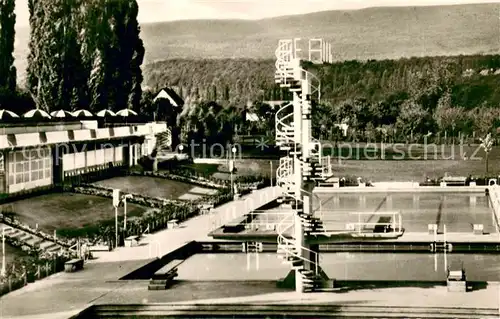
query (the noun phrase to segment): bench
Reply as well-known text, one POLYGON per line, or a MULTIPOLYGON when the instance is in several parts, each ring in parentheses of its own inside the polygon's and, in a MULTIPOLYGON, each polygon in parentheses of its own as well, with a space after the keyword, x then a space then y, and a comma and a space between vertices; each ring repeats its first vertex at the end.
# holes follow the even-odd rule
POLYGON ((178 220, 176 219, 171 219, 173 220, 169 220, 167 223, 167 228, 176 228, 180 225, 178 225, 178 220))
POLYGON ((200 210, 202 214, 206 214, 210 213, 211 209, 215 208, 214 207, 214 204, 205 204, 200 206, 200 210))
POLYGON ((178 275, 177 271, 179 266, 184 260, 175 259, 168 263, 160 269, 154 273, 152 277, 148 286, 148 290, 163 290, 167 289, 178 275))
POLYGON ((71 260, 66 262, 65 265, 65 272, 74 272, 83 269, 84 261, 83 259, 73 259, 71 260))
POLYGON ((133 247, 138 245, 139 237, 140 236, 130 236, 126 238, 125 239, 124 241, 125 247, 133 247))
POLYGON ((463 269, 456 269, 452 270, 448 270, 447 281, 447 288, 448 292, 466 292, 467 290, 467 284, 465 272, 463 269))
POLYGON ((466 185, 467 177, 459 176, 447 176, 442 179, 442 182, 446 184, 446 186, 464 186, 466 185))
POLYGON ((390 232, 392 231, 390 223, 392 218, 388 216, 383 216, 378 219, 377 224, 381 224, 379 225, 375 225, 373 232, 376 233, 385 233, 390 232))
POLYGON ((90 252, 109 251, 111 250, 109 245, 105 245, 101 244, 100 245, 96 245, 90 246, 88 248, 89 253, 90 252))

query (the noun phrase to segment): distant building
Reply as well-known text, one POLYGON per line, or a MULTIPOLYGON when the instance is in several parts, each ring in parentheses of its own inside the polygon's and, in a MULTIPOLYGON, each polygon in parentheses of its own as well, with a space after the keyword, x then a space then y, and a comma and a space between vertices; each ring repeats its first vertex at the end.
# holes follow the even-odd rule
POLYGON ((334 127, 338 127, 342 132, 344 137, 347 136, 347 131, 349 127, 349 125, 345 123, 340 123, 342 124, 334 124, 334 127))
POLYGON ((156 96, 153 101, 155 102, 156 100, 161 98, 169 100, 169 101, 172 106, 182 108, 184 104, 184 101, 173 89, 166 87, 162 89, 161 89, 156 96))
POLYGON ((260 119, 258 115, 254 113, 246 113, 246 117, 245 120, 249 122, 256 122, 260 121, 260 119))
POLYGON ((284 103, 288 103, 290 101, 273 100, 275 101, 264 101, 262 102, 269 105, 273 108, 275 108, 280 106, 284 104, 284 103))

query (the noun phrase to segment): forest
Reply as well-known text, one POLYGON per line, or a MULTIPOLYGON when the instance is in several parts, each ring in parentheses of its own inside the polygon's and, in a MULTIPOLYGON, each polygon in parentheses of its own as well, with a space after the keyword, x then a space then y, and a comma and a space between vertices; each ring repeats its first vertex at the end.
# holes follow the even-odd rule
MULTIPOLYGON (((15 26, 14 0, 0 0, 0 75, 0 107, 22 114, 35 106, 49 111, 87 109, 95 112, 105 108, 116 110, 124 108, 135 109, 147 118, 166 121, 185 138, 232 141, 234 134, 265 134, 272 137, 274 128, 274 113, 277 109, 270 106, 269 101, 288 101, 292 96, 284 89, 276 86, 274 79, 275 61, 271 59, 170 59, 142 66, 145 50, 137 21, 138 6, 136 1, 96 0, 29 0, 30 31, 26 88, 17 87, 13 55, 15 26), (185 101, 184 109, 180 111, 174 109, 164 101, 154 101, 155 94, 163 87, 172 87, 185 101), (252 122, 246 120, 247 113, 256 113, 261 120, 252 122)), ((315 136, 322 139, 373 140, 420 140, 425 137, 437 138, 480 137, 489 132, 495 133, 500 123, 500 55, 479 55, 402 58, 397 60, 342 61, 331 64, 313 64, 305 61, 302 66, 317 77, 321 94, 317 96, 313 110, 315 136), (342 137, 334 126, 341 123, 349 125, 348 136, 342 137)))
MULTIPOLYGON (((348 139, 369 140, 388 138, 421 139, 425 136, 447 136, 451 138, 462 136, 480 136, 490 132, 495 132, 500 123, 500 55, 473 55, 449 57, 428 57, 393 60, 348 61, 329 64, 313 64, 305 61, 303 67, 314 74, 321 82, 321 98, 315 106, 315 133, 317 137, 328 139, 337 138, 338 133, 333 124, 346 123, 350 127, 348 139)), ((236 59, 214 60, 186 60, 178 59, 162 61, 145 66, 145 82, 153 91, 166 86, 173 87, 187 101, 183 114, 193 114, 200 104, 211 102, 220 105, 220 109, 234 109, 236 114, 233 118, 246 113, 241 110, 259 113, 262 119, 270 119, 272 108, 263 105, 266 101, 290 99, 290 95, 274 84, 274 60, 236 59)), ((273 124, 268 122, 267 134, 272 134, 273 124)), ((267 126, 257 122, 257 126, 267 126)))

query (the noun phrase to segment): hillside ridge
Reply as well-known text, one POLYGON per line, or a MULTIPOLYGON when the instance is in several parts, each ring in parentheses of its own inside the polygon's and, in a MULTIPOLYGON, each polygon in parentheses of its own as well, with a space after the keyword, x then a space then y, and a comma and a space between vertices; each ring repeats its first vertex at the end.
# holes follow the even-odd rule
MULTIPOLYGON (((500 51, 499 27, 498 14, 500 3, 488 3, 486 4, 410 7, 374 7, 355 10, 325 11, 256 20, 188 20, 141 24, 141 33, 146 49, 145 64, 161 60, 178 58, 193 59, 234 58, 273 59, 277 41, 282 38, 300 37, 304 39, 320 37, 332 43, 335 60, 378 60, 410 57, 485 54, 492 54, 500 51)), ((17 33, 15 54, 19 80, 23 80, 28 49, 29 28, 20 28, 17 33)))

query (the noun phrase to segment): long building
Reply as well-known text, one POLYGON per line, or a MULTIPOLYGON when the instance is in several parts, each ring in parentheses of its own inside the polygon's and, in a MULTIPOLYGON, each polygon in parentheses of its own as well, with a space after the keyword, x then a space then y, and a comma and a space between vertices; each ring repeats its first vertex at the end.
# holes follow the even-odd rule
POLYGON ((47 188, 62 184, 76 176, 101 172, 118 167, 130 167, 137 164, 139 159, 143 156, 150 155, 155 145, 155 136, 167 131, 166 123, 116 124, 112 127, 99 127, 98 121, 81 121, 73 120, 65 122, 60 121, 35 123, 29 121, 6 124, 0 124, 0 194, 14 195, 18 193, 30 192, 40 188, 47 188))

